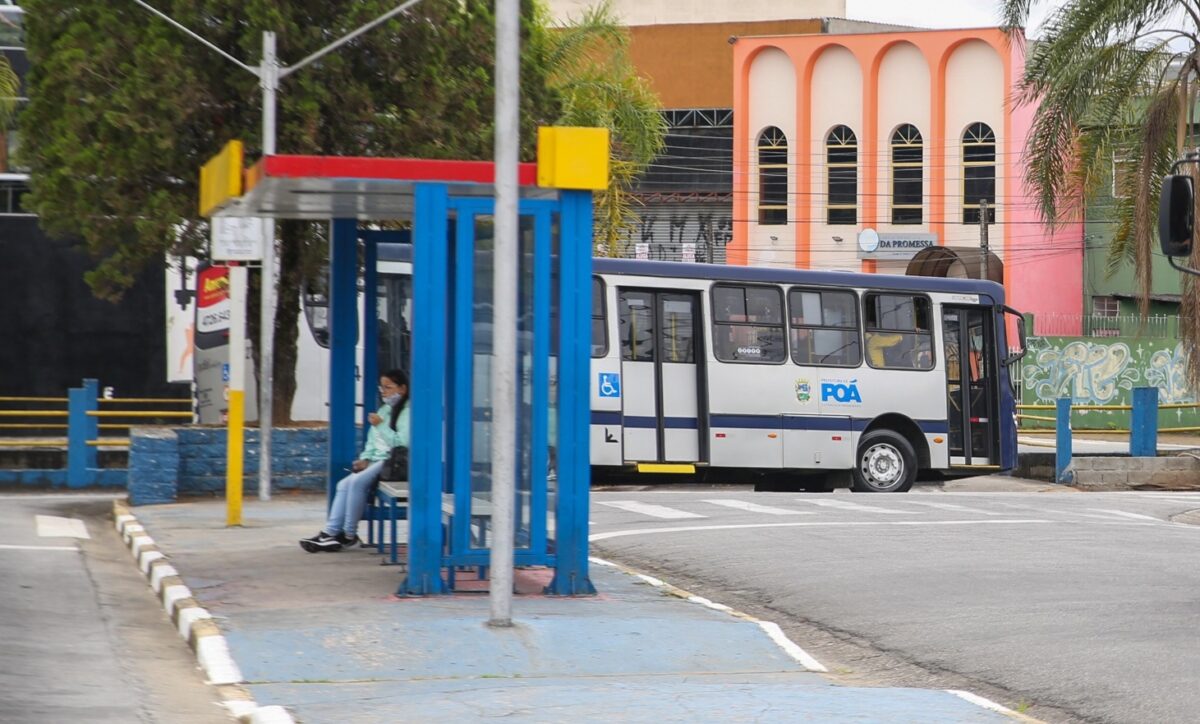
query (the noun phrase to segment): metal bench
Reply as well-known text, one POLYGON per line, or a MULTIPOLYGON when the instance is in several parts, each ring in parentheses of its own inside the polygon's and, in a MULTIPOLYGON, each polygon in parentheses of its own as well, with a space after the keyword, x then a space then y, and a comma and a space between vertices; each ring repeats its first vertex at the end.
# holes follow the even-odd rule
POLYGON ((388 541, 389 556, 384 565, 399 565, 398 552, 398 540, 397 521, 408 519, 409 482, 380 481, 375 488, 369 502, 367 517, 369 522, 367 546, 374 545, 380 554, 384 553, 385 537, 388 541), (385 535, 385 523, 387 527, 385 535))

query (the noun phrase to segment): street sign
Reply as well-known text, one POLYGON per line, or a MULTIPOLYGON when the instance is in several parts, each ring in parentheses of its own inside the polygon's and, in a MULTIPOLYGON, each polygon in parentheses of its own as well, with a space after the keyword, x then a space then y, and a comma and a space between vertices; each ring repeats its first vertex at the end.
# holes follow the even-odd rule
POLYGON ((210 257, 215 262, 238 261, 261 261, 263 257, 264 241, 264 219, 255 217, 236 218, 232 217, 212 217, 211 222, 211 242, 210 257))

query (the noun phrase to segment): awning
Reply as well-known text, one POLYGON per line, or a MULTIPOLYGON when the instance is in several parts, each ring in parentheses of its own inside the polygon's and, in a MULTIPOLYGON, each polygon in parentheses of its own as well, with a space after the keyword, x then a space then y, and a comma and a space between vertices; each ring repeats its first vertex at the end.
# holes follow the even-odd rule
MULTIPOLYGON (((910 261, 906 269, 906 275, 951 278, 984 279, 984 253, 982 249, 970 247, 932 246, 921 250, 910 261)), ((1003 285, 1004 273, 1003 263, 995 253, 988 251, 986 257, 987 279, 1003 285)))

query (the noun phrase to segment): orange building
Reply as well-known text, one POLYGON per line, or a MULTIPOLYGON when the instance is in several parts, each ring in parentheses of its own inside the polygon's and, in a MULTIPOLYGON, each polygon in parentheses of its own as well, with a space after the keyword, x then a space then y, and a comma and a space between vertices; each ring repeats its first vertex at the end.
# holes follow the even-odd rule
POLYGON ((1000 29, 912 30, 834 35, 795 35, 741 38, 734 44, 734 237, 727 251, 728 263, 903 273, 910 258, 927 245, 974 248, 981 244, 981 217, 988 216, 988 245, 1003 261, 1009 302, 1023 311, 1079 314, 1082 296, 1083 224, 1066 224, 1053 234, 1041 225, 1023 179, 1023 152, 1033 110, 1028 107, 1013 108, 1009 99, 1024 67, 1023 43, 1010 42, 1000 29))

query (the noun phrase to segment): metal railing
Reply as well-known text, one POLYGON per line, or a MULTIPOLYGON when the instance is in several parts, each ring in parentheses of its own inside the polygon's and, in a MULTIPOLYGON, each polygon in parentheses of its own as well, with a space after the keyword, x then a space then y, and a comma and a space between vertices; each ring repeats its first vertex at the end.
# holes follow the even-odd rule
POLYGON ((1138 337, 1149 338, 1170 338, 1177 339, 1179 335, 1179 315, 1151 315, 1144 319, 1138 315, 1127 315, 1109 316, 1089 314, 1043 313, 1033 315, 1033 323, 1030 336, 1138 337))
MULTIPOLYGON (((1056 404, 1017 404, 1018 432, 1027 433, 1054 433, 1057 426, 1057 417, 1053 416, 1021 413, 1020 410, 1049 411, 1058 409, 1056 404), (1021 420, 1030 420, 1042 423, 1050 423, 1045 427, 1023 427, 1019 424, 1021 420)), ((1127 404, 1104 405, 1086 404, 1071 404, 1070 413, 1093 411, 1124 412, 1132 412, 1135 406, 1127 404)), ((1072 431, 1082 433, 1097 433, 1128 434, 1132 431, 1130 427, 1111 427, 1097 428, 1077 427, 1072 420, 1072 431)), ((1187 433, 1200 432, 1200 426, 1157 427, 1158 432, 1167 433, 1187 433)), ((1157 410, 1186 409, 1200 409, 1200 403, 1167 403, 1157 405, 1157 410)))
POLYGON ((98 381, 86 378, 81 387, 69 389, 68 397, 0 396, 0 429, 6 437, 0 438, 0 449, 66 449, 66 470, 16 470, 0 469, 0 484, 18 482, 34 478, 58 484, 64 481, 68 487, 83 487, 111 481, 112 475, 98 466, 98 450, 127 448, 130 444, 128 430, 135 425, 162 423, 193 422, 194 416, 191 398, 103 398, 98 395, 98 381), (177 409, 145 408, 146 405, 172 406, 177 409), (126 434, 101 434, 124 430, 126 434), (136 409, 113 409, 132 405, 136 409))

